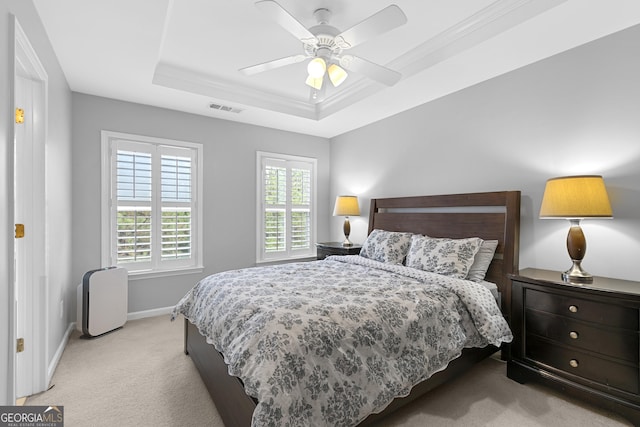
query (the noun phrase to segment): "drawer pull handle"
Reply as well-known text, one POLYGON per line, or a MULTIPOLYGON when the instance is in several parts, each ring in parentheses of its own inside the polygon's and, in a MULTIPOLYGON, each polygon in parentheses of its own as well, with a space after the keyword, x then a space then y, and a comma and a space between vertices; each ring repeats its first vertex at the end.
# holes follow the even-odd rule
POLYGON ((569 361, 569 365, 573 368, 577 368, 579 364, 577 360, 576 359, 572 359, 569 361))
POLYGON ((579 338, 578 337, 578 333, 574 331, 571 331, 569 334, 570 338, 575 339, 579 338))
POLYGON ((574 305, 570 305, 572 306, 568 306, 570 307, 568 308, 571 313, 577 313, 578 311, 578 307, 574 305))

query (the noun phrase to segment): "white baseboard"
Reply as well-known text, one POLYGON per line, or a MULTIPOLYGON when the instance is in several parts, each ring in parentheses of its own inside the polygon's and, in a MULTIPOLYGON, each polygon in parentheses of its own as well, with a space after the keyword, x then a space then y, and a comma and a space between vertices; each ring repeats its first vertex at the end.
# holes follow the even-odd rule
POLYGON ((62 339, 49 365, 47 375, 47 387, 50 382, 61 358, 65 348, 70 338, 71 333, 75 330, 76 322, 71 322, 68 326, 62 339))
POLYGON ((144 318, 170 314, 174 307, 175 306, 166 307, 154 309, 135 312, 128 313, 127 320, 133 320, 140 319, 144 318))

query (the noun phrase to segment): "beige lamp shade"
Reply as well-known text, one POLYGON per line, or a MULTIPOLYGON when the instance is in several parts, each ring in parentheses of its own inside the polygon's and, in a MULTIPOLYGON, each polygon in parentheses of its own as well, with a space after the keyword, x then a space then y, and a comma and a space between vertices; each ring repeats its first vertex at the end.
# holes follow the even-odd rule
POLYGON ((547 181, 539 214, 540 218, 612 218, 612 211, 605 185, 602 176, 590 175, 552 178, 547 181))
POLYGON ((356 216, 360 215, 360 211, 358 202, 358 198, 355 196, 337 196, 334 208, 333 216, 356 216))
POLYGON ((331 64, 328 69, 327 72, 332 83, 334 87, 337 87, 345 81, 349 74, 342 68, 335 64, 331 64))

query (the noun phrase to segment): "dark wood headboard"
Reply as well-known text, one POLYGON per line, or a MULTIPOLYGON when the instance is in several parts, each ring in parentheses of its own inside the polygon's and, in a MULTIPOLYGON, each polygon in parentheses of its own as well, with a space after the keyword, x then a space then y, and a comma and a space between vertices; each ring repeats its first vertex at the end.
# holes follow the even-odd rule
POLYGON ((520 221, 520 191, 491 192, 445 195, 380 198, 371 200, 368 234, 374 229, 411 232, 434 237, 462 238, 469 237, 479 237, 485 240, 499 240, 494 258, 487 273, 486 280, 497 284, 501 294, 501 304, 504 315, 509 321, 510 313, 511 290, 509 274, 518 272, 520 221))

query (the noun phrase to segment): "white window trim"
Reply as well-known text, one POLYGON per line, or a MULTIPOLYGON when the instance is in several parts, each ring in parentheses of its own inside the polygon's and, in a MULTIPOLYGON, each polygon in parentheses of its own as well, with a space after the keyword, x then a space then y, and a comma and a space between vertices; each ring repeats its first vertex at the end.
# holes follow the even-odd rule
POLYGON ((257 151, 256 162, 256 199, 256 262, 258 264, 262 264, 315 257, 316 249, 315 244, 317 240, 317 159, 314 158, 267 152, 257 151), (264 233, 262 217, 263 213, 263 200, 264 202, 262 175, 262 164, 264 158, 269 158, 283 160, 290 162, 302 162, 308 164, 312 164, 313 172, 311 177, 313 189, 311 201, 311 221, 310 248, 309 252, 298 255, 289 255, 278 257, 276 256, 267 258, 263 256, 263 240, 264 233))
POLYGON ((203 144, 176 140, 102 130, 101 136, 101 267, 116 265, 112 259, 111 246, 112 240, 111 231, 111 205, 112 173, 111 166, 112 144, 114 140, 122 140, 160 145, 194 149, 196 153, 195 193, 196 200, 195 204, 196 208, 194 223, 197 232, 192 235, 192 248, 194 248, 194 264, 187 267, 176 267, 172 268, 134 271, 129 271, 129 278, 134 280, 173 275, 197 273, 204 271, 203 258, 203 216, 202 212, 203 200, 203 144))

